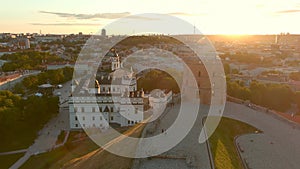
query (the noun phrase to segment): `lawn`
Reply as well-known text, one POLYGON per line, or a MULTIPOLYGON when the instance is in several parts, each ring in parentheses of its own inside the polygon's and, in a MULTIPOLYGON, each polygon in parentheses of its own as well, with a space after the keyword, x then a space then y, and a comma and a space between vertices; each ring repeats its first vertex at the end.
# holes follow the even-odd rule
POLYGON ((243 169, 243 165, 241 159, 240 159, 234 143, 234 137, 249 133, 253 133, 258 130, 257 129, 249 125, 239 121, 227 118, 222 118, 222 119, 218 127, 214 133, 210 138, 209 140, 211 148, 212 155, 214 160, 215 166, 216 169, 243 169))
POLYGON ((61 132, 58 136, 56 143, 56 145, 58 145, 62 143, 63 143, 64 140, 67 133, 66 131, 61 131, 61 132))
MULTIPOLYGON (((80 168, 91 169, 97 168, 106 169, 128 169, 132 168, 132 166, 134 159, 132 158, 128 158, 119 156, 106 151, 102 151, 102 149, 97 149, 99 150, 90 153, 78 159, 74 159, 74 160, 68 162, 65 166, 66 168, 75 169, 82 169, 80 168)), ((123 131, 124 135, 129 135, 130 137, 134 137, 138 138, 140 137, 145 125, 141 123, 141 127, 135 130, 133 130, 134 126, 126 131, 123 131), (129 132, 134 131, 133 134, 129 132)))
MULTIPOLYGON (((94 143, 91 139, 88 138, 84 132, 72 131, 69 136, 67 143, 63 146, 52 151, 47 153, 43 153, 32 157, 20 168, 23 169, 33 169, 31 168, 40 169, 46 168, 49 169, 64 168, 67 166, 71 166, 75 163, 82 161, 82 157, 88 156, 95 151, 101 150, 98 145, 94 143)), ((132 162, 132 159, 121 157, 111 154, 105 151, 95 157, 102 159, 94 163, 100 165, 109 165, 109 169, 117 168, 119 169, 120 165, 131 166, 132 162), (116 165, 117 166, 112 168, 110 167, 116 165), (118 161, 118 163, 115 162, 118 161)), ((126 133, 128 128, 118 128, 117 130, 122 133, 126 133)), ((139 136, 142 130, 138 130, 133 136, 139 136)))
POLYGON ((35 156, 33 156, 20 168, 23 169, 30 169, 34 168, 38 169, 47 168, 60 168, 68 161, 73 159, 74 158, 80 157, 90 152, 99 148, 94 142, 86 137, 84 133, 76 132, 71 132, 68 140, 66 144, 63 146, 52 151, 47 153, 43 153, 35 156), (78 139, 81 141, 75 141, 74 143, 74 140, 78 140, 78 139), (79 139, 78 135, 81 135, 79 139))
POLYGON ((4 152, 17 150, 22 149, 26 149, 31 145, 35 142, 34 141, 37 137, 38 136, 37 133, 42 127, 43 126, 29 126, 20 121, 19 123, 19 121, 14 124, 15 128, 8 128, 6 131, 5 139, 2 139, 2 141, 0 147, 0 152, 4 152))
POLYGON ((8 168, 12 165, 20 158, 25 155, 23 154, 25 153, 17 153, 19 154, 4 155, 0 155, 0 168, 3 169, 8 168))

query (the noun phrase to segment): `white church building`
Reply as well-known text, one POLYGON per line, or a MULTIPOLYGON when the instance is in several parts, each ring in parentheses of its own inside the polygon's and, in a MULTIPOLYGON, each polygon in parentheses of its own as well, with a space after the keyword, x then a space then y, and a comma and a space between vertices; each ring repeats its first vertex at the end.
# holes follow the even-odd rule
POLYGON ((144 105, 144 90, 138 91, 137 88, 137 82, 135 73, 132 70, 128 71, 123 70, 120 66, 120 59, 115 51, 110 51, 105 57, 105 59, 100 69, 110 71, 102 71, 96 76, 95 80, 85 79, 84 78, 79 81, 74 81, 72 85, 72 94, 69 98, 69 107, 70 129, 93 128, 108 128, 110 124, 117 124, 121 126, 131 126, 140 122, 143 121, 144 105))

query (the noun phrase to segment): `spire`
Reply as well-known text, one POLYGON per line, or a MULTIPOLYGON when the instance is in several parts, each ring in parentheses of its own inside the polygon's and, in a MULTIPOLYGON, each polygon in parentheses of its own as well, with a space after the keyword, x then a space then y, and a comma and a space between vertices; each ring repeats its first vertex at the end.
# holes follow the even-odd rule
POLYGON ((196 34, 196 28, 194 24, 193 29, 193 34, 196 34))

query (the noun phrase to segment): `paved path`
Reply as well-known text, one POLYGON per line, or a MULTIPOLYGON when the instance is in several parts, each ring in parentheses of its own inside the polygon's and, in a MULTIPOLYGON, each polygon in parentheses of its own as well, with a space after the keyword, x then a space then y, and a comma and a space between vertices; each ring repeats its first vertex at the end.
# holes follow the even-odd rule
POLYGON ((237 143, 243 151, 241 155, 248 165, 249 168, 254 169, 299 169, 300 163, 300 128, 289 122, 271 114, 266 113, 253 110, 243 105, 227 102, 225 109, 224 116, 239 120, 249 124, 264 132, 261 134, 257 134, 245 135, 237 138, 237 143))
MULTIPOLYGON (((199 144, 198 140, 202 126, 202 118, 207 114, 208 106, 200 106, 200 111, 195 123, 195 124, 187 136, 176 146, 170 150, 156 157, 141 159, 136 159, 134 163, 133 169, 151 169, 155 168, 164 169, 195 169, 193 168, 202 169, 209 169, 211 168, 208 150, 205 143, 199 144)), ((174 121, 177 118, 178 110, 180 110, 180 105, 175 104, 175 106, 167 110, 160 120, 156 129, 155 132, 150 135, 145 135, 148 137, 152 135, 156 135, 161 133, 162 129, 167 129, 174 121)))
MULTIPOLYGON (((66 102, 60 105, 60 113, 55 117, 48 122, 43 129, 39 131, 39 135, 32 146, 30 146, 24 156, 22 157, 15 163, 9 168, 13 169, 17 169, 22 165, 33 155, 34 155, 49 151, 54 148, 55 148, 56 141, 58 137, 62 130, 69 130, 68 110, 63 108, 67 106, 69 104, 66 102)), ((61 96, 60 101, 62 102, 66 99, 68 98, 70 90, 70 82, 67 82, 61 89, 57 89, 53 92, 55 93, 60 92, 61 96)))
POLYGON ((0 156, 3 155, 15 154, 27 152, 29 150, 27 149, 22 149, 20 150, 12 151, 8 152, 4 152, 0 153, 0 156))

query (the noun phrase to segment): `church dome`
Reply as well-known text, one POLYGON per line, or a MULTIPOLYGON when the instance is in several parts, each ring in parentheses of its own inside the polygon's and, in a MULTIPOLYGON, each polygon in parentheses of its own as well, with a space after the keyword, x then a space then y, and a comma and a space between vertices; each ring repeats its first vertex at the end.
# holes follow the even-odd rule
POLYGON ((112 57, 118 57, 118 54, 115 49, 111 49, 105 56, 112 57))

